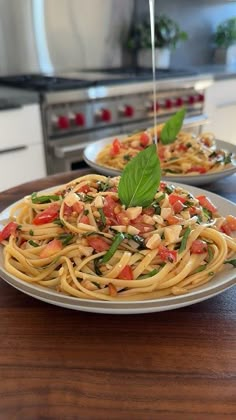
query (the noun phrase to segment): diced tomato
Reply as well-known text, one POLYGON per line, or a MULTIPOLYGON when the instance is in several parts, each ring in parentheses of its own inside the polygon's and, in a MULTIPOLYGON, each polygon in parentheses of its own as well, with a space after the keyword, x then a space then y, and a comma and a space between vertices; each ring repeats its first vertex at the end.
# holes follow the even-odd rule
POLYGON ((126 265, 120 273, 119 272, 118 278, 120 279, 129 280, 133 280, 133 273, 132 269, 130 265, 126 265))
POLYGON ((116 217, 118 224, 123 225, 128 225, 130 222, 130 220, 127 215, 125 211, 121 211, 120 213, 116 214, 116 217))
POLYGON ((187 198, 173 193, 171 193, 168 198, 169 198, 169 202, 172 206, 176 201, 180 201, 181 203, 185 203, 187 200, 187 198))
POLYGON ((179 224, 180 220, 181 220, 180 217, 169 215, 171 216, 166 217, 168 218, 166 219, 169 225, 179 224))
POLYGON ((205 208, 210 211, 210 212, 215 213, 217 209, 214 204, 213 204, 209 198, 204 195, 200 196, 195 197, 198 199, 198 200, 201 206, 205 208))
POLYGON ((160 245, 158 251, 158 253, 162 261, 167 262, 176 262, 177 258, 177 251, 175 250, 170 250, 166 247, 164 245, 160 245))
POLYGON ((232 232, 232 231, 228 223, 226 221, 221 227, 221 231, 225 233, 226 235, 231 236, 232 232))
POLYGON ((142 213, 147 215, 152 216, 154 215, 155 211, 153 207, 146 207, 148 208, 144 208, 142 212, 142 213))
POLYGON ((179 200, 177 200, 172 206, 173 209, 175 213, 180 213, 185 207, 183 203, 179 200))
POLYGON ((226 221, 228 225, 231 230, 232 231, 236 231, 236 217, 232 216, 233 215, 230 215, 226 216, 226 221))
POLYGON ((90 187, 87 185, 83 185, 78 191, 78 192, 82 192, 86 194, 90 191, 91 191, 90 187))
POLYGON ((179 151, 186 151, 188 148, 186 145, 181 143, 181 144, 178 145, 176 149, 179 151))
POLYGON ((42 258, 46 258, 53 255, 58 252, 62 249, 62 245, 61 241, 57 239, 54 239, 48 243, 45 248, 41 251, 40 256, 42 258))
POLYGON ((130 224, 140 231, 140 233, 145 233, 153 231, 154 229, 153 225, 147 223, 143 221, 143 217, 144 215, 140 214, 137 218, 130 221, 130 224))
POLYGON ((9 222, 3 229, 0 233, 0 242, 2 242, 4 240, 9 238, 11 234, 15 234, 16 230, 18 226, 18 224, 14 222, 9 222))
POLYGON ((201 210, 195 206, 192 206, 188 208, 189 211, 191 216, 196 215, 201 213, 201 210))
POLYGON ((79 202, 75 202, 72 206, 73 211, 79 214, 84 210, 84 204, 82 202, 78 201, 79 202))
POLYGON ((107 251, 110 247, 110 245, 102 238, 98 236, 90 236, 92 237, 87 237, 87 241, 89 245, 90 246, 95 249, 96 252, 100 252, 107 251))
POLYGON ((37 214, 35 218, 33 220, 33 224, 38 225, 49 223, 56 219, 58 217, 59 211, 59 205, 55 203, 55 204, 50 205, 48 208, 37 214))
POLYGON ((194 240, 190 248, 190 252, 194 254, 201 254, 207 252, 207 243, 205 241, 198 239, 196 240, 194 240))
POLYGON ((108 197, 107 195, 104 201, 104 204, 103 211, 106 217, 114 217, 114 209, 117 205, 117 203, 112 197, 108 195, 108 197))
POLYGON ((160 191, 164 191, 165 187, 166 189, 167 183, 162 181, 160 183, 160 188, 159 186, 160 190, 160 191))
POLYGON ((149 143, 149 137, 147 133, 142 133, 139 140, 141 145, 144 147, 146 147, 149 143))
POLYGON ((112 155, 117 155, 120 151, 121 145, 120 141, 116 138, 116 140, 115 138, 111 146, 110 153, 112 155))
POLYGON ((73 208, 69 206, 65 203, 64 202, 64 206, 63 215, 66 216, 70 216, 72 214, 73 210, 73 208))
POLYGON ((207 169, 203 167, 199 166, 193 166, 186 172, 188 173, 195 172, 202 173, 206 173, 207 171, 207 169))
POLYGON ((144 223, 135 223, 132 221, 131 225, 140 231, 138 232, 141 233, 147 233, 153 231, 154 229, 153 225, 148 224, 144 223))
POLYGON ((90 221, 88 216, 86 215, 82 215, 82 217, 80 219, 80 223, 89 224, 90 224, 90 221))

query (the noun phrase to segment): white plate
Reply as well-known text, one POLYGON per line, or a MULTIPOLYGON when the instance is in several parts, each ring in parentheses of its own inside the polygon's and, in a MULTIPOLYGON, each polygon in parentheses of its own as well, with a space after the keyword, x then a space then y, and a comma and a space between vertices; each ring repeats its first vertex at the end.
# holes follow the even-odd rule
MULTIPOLYGON (((218 172, 206 174, 192 175, 181 175, 175 174, 168 176, 162 176, 162 180, 170 182, 175 182, 198 186, 210 183, 228 176, 236 172, 236 157, 235 159, 235 165, 228 169, 218 172)), ((88 145, 84 151, 84 155, 83 156, 86 163, 100 173, 109 176, 114 176, 121 175, 121 171, 114 169, 106 167, 97 163, 96 160, 98 154, 107 144, 111 144, 114 139, 114 136, 100 140, 88 145)), ((216 144, 217 148, 223 149, 236 155, 236 145, 219 140, 216 140, 216 144)), ((127 137, 126 135, 120 135, 119 138, 121 140, 127 137)))
MULTIPOLYGON (((230 266, 225 266, 224 270, 218 274, 208 283, 197 288, 185 295, 177 296, 168 296, 163 298, 141 301, 119 302, 96 301, 74 298, 41 286, 27 283, 10 274, 4 269, 3 258, 3 247, 0 247, 0 276, 8 283, 15 288, 28 295, 51 304, 76 310, 99 313, 116 314, 137 314, 163 311, 180 308, 186 306, 191 305, 210 298, 220 293, 236 284, 236 274, 235 269, 230 266)), ((207 194, 218 208, 219 212, 223 215, 232 214, 236 214, 236 204, 233 203, 214 194, 195 187, 191 187, 184 184, 177 184, 188 190, 194 195, 207 194)), ((13 205, 5 209, 0 215, 0 229, 2 229, 2 222, 8 218, 10 209, 13 205)), ((53 187, 54 190, 60 187, 53 187)))

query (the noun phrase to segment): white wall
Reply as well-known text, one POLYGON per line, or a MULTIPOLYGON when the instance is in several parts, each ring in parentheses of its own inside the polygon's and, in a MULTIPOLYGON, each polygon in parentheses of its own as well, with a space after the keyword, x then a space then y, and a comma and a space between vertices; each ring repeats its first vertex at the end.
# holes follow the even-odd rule
POLYGON ((96 68, 114 66, 119 66, 122 60, 121 43, 121 39, 128 29, 132 15, 133 9, 133 0, 46 0, 45 7, 47 34, 51 60, 57 69, 96 68))

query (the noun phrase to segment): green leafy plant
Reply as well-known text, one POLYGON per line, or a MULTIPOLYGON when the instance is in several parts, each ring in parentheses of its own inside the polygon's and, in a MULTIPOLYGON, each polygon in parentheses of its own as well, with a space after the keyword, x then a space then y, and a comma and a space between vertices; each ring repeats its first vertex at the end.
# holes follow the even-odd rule
MULTIPOLYGON (((165 15, 155 16, 155 47, 158 48, 166 48, 164 47, 175 49, 178 42, 187 40, 188 36, 186 32, 181 30, 181 29, 177 22, 170 18, 165 15)), ((136 23, 132 25, 128 36, 127 45, 128 49, 134 50, 147 49, 151 48, 151 39, 150 22, 149 18, 141 22, 136 23)))
POLYGON ((215 45, 219 48, 227 48, 231 45, 235 43, 236 43, 236 17, 235 17, 227 20, 226 20, 217 26, 216 31, 214 34, 214 41, 215 45))

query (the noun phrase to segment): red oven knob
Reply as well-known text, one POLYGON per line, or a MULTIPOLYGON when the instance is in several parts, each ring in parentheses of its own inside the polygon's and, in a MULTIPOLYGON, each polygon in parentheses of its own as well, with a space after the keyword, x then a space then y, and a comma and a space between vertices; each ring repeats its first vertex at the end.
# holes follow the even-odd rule
POLYGON ((101 109, 97 117, 98 117, 98 120, 104 122, 108 122, 110 121, 112 116, 111 117, 111 113, 110 110, 106 109, 101 109))
POLYGON ((177 107, 181 107, 182 106, 184 102, 182 98, 178 97, 180 98, 176 98, 175 102, 175 106, 177 107))
POLYGON ((189 105, 193 105, 196 101, 196 98, 192 95, 188 97, 188 103, 189 105))
POLYGON ((204 96, 203 94, 199 94, 197 97, 197 101, 200 102, 204 102, 205 97, 204 96))
POLYGON ((80 113, 77 113, 75 116, 75 121, 76 125, 81 127, 84 126, 85 126, 85 118, 84 114, 80 113))
POLYGON ((123 116, 128 117, 132 117, 134 114, 134 109, 133 107, 129 105, 125 105, 124 109, 122 111, 123 116))
POLYGON ((166 99, 164 105, 165 108, 167 109, 171 109, 173 105, 172 100, 168 99, 166 99))
POLYGON ((60 129, 65 129, 69 128, 70 125, 69 118, 65 116, 62 115, 58 117, 57 123, 57 127, 60 129))

